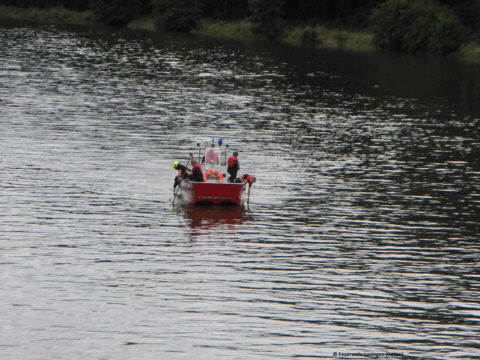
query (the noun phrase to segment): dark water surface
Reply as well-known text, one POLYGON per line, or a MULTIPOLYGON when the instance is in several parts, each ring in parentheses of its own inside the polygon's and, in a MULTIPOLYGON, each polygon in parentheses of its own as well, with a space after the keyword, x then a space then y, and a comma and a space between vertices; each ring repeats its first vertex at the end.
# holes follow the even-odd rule
POLYGON ((300 49, 269 44, 243 44, 182 35, 153 35, 149 33, 2 22, 0 38, 0 359, 251 359, 340 358, 339 353, 404 353, 396 359, 480 359, 479 251, 480 185, 480 67, 443 59, 300 49), (237 208, 201 208, 172 205, 173 160, 185 162, 196 143, 221 138, 240 154, 241 169, 258 176, 248 206, 237 208))

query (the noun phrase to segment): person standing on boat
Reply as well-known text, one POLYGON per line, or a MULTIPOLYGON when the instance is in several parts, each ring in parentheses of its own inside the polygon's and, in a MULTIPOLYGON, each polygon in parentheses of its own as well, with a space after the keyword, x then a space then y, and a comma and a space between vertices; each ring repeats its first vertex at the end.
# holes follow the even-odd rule
POLYGON ((236 183, 239 183, 248 184, 250 188, 256 181, 256 177, 253 176, 248 174, 244 174, 235 180, 236 183))
POLYGON ((189 175, 189 179, 192 181, 199 182, 204 182, 204 178, 202 168, 195 158, 192 158, 191 160, 192 168, 191 175, 189 175))
POLYGON ((231 182, 235 181, 237 177, 237 173, 240 169, 239 163, 237 157, 238 159, 238 152, 234 152, 233 154, 234 155, 229 158, 228 163, 227 171, 230 176, 228 180, 231 182))

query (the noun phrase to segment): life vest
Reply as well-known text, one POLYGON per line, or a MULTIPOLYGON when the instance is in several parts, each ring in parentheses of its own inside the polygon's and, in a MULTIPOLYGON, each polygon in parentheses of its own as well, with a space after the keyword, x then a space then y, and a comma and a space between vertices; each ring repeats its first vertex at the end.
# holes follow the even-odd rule
POLYGON ((237 158, 233 156, 231 156, 228 161, 228 166, 231 167, 234 165, 235 160, 237 160, 237 158))
POLYGON ((243 177, 243 181, 245 181, 246 180, 250 185, 250 182, 252 178, 252 176, 248 174, 243 174, 242 177, 243 177))
POLYGON ((206 155, 206 162, 209 163, 216 163, 218 159, 218 155, 216 153, 210 154, 210 152, 207 152, 206 155))

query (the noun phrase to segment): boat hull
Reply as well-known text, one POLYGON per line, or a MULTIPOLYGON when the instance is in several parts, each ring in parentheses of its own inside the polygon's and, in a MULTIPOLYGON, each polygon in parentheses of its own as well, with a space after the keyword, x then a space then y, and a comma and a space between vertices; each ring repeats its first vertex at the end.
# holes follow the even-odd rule
POLYGON ((226 203, 237 204, 241 204, 242 200, 242 194, 246 185, 235 183, 227 183, 207 182, 199 183, 182 180, 179 190, 184 201, 190 203, 201 203, 206 202, 216 204, 226 203))

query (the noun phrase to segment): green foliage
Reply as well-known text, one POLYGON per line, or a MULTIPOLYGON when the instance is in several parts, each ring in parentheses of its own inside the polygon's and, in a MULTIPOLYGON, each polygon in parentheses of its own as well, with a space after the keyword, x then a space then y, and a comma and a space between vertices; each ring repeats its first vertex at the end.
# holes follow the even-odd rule
POLYGON ((202 20, 199 27, 198 32, 202 34, 219 37, 244 40, 258 40, 262 38, 258 35, 254 34, 251 29, 251 23, 245 20, 241 21, 231 22, 221 20, 217 21, 202 20))
POLYGON ((284 17, 290 20, 297 20, 312 26, 320 24, 332 28, 357 30, 365 28, 365 24, 373 9, 380 3, 386 0, 285 0, 284 17))
POLYGON ((477 41, 471 41, 461 48, 457 55, 459 57, 463 59, 471 62, 480 63, 480 40, 475 40, 477 41))
POLYGON ((64 8, 70 10, 85 11, 90 9, 90 5, 88 0, 0 0, 0 6, 13 6, 21 8, 45 9, 56 8, 64 8))
POLYGON ((197 27, 201 18, 201 12, 202 2, 199 0, 153 0, 154 12, 154 20, 157 28, 163 28, 172 31, 190 31, 197 27))
POLYGON ((140 14, 143 5, 141 0, 91 0, 91 6, 96 20, 101 23, 113 26, 123 26, 127 24, 137 16, 140 14))
POLYGON ((211 19, 222 20, 241 20, 247 18, 249 15, 249 11, 248 0, 202 0, 204 6, 202 8, 202 17, 211 19))
POLYGON ((447 54, 458 50, 462 43, 465 32, 463 27, 458 19, 452 11, 432 0, 419 0, 415 1, 405 0, 388 0, 381 4, 371 16, 370 20, 374 36, 374 44, 380 48, 388 50, 420 53, 447 54))
POLYGON ((284 4, 284 0, 249 0, 249 5, 252 15, 250 19, 253 25, 252 30, 254 33, 265 36, 270 39, 274 39, 280 35, 282 28, 281 15, 282 17, 282 11, 284 4))
POLYGON ((303 32, 301 36, 301 40, 302 44, 315 44, 318 42, 317 35, 317 34, 314 28, 308 27, 306 27, 303 32))
POLYGON ((195 30, 207 34, 242 39, 277 38, 288 43, 360 50, 372 50, 373 44, 384 49, 422 53, 448 54, 455 51, 462 58, 480 59, 480 0, 0 0, 0 18, 16 18, 50 22, 87 23, 99 22, 110 25, 127 25, 134 28, 148 29, 163 28, 168 30, 187 31, 195 30), (373 41, 371 32, 365 32, 368 24, 373 32, 373 41), (374 8, 374 14, 369 16, 374 8))
POLYGON ((353 32, 342 30, 334 30, 319 26, 296 26, 285 29, 282 33, 281 41, 295 45, 310 45, 331 48, 341 48, 359 51, 369 51, 374 50, 372 43, 372 36, 370 33, 362 32, 353 32))
POLYGON ((476 0, 439 0, 442 4, 447 6, 452 9, 466 27, 475 32, 477 36, 480 35, 480 1, 476 0))
POLYGON ((0 5, 0 18, 20 19, 24 19, 43 22, 58 23, 85 24, 94 24, 93 14, 89 11, 77 11, 66 9, 63 7, 55 7, 47 9, 40 8, 25 8, 6 6, 0 5))

